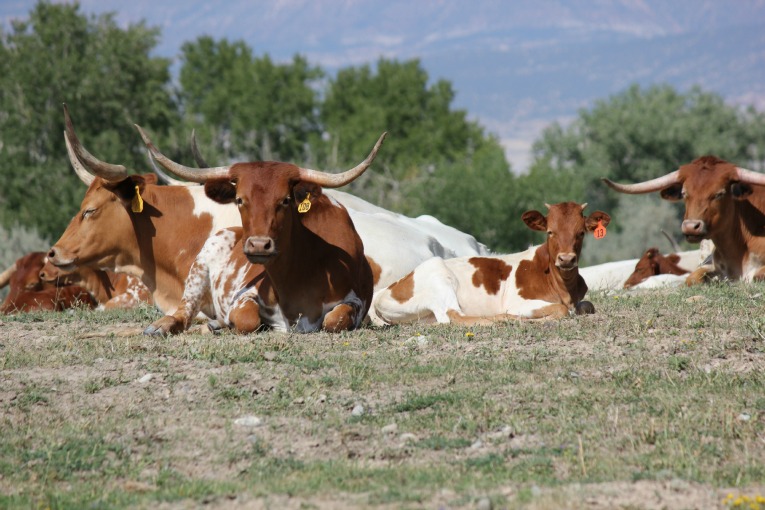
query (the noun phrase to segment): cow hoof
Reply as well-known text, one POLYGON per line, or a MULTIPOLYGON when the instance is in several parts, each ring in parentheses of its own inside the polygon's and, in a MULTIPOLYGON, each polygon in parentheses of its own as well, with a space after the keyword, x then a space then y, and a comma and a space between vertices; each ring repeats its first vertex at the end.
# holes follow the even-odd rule
POLYGON ((210 333, 216 334, 220 334, 224 328, 223 327, 218 320, 210 320, 207 324, 208 329, 210 333))
POLYGON ((176 319, 172 316, 165 316, 148 326, 144 331, 144 335, 155 336, 165 336, 183 331, 184 329, 181 322, 176 319))
POLYGON ((151 336, 166 336, 167 333, 165 332, 160 328, 153 325, 149 325, 143 332, 144 335, 151 336))
POLYGON ((582 301, 576 304, 575 311, 576 315, 595 314, 595 307, 591 302, 587 301, 582 301))

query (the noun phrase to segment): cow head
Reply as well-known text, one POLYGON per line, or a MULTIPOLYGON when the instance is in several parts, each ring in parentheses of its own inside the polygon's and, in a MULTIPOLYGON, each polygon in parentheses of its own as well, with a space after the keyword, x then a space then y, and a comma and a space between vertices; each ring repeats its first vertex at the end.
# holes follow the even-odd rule
POLYGON ((219 203, 235 203, 241 215, 244 239, 243 247, 246 257, 253 263, 266 264, 288 249, 292 233, 305 215, 310 215, 310 204, 322 198, 322 187, 334 188, 346 185, 361 175, 372 163, 386 135, 382 134, 369 156, 358 166, 339 174, 331 174, 299 167, 289 163, 265 162, 239 163, 224 167, 208 168, 189 168, 174 162, 163 156, 140 127, 136 126, 153 157, 170 172, 191 181, 205 183, 205 191, 208 197, 219 203))
POLYGON ((690 272, 678 266, 680 260, 680 256, 676 254, 672 254, 665 256, 660 253, 658 248, 653 247, 646 250, 642 256, 638 261, 633 272, 625 282, 624 288, 630 288, 644 281, 650 277, 662 274, 666 274, 681 275, 690 272))
POLYGON ((586 217, 582 213, 587 204, 578 204, 574 202, 565 202, 553 205, 545 204, 548 209, 547 217, 537 210, 527 211, 522 215, 522 219, 530 229, 540 231, 547 232, 546 246, 551 260, 561 271, 569 271, 578 268, 578 260, 581 254, 582 246, 585 233, 594 231, 600 221, 604 228, 610 221, 610 215, 601 211, 596 211, 586 217))
POLYGON ((744 169, 713 156, 704 156, 682 166, 677 170, 658 178, 631 185, 618 184, 606 179, 602 180, 611 188, 622 193, 637 194, 659 191, 662 198, 671 201, 684 201, 686 206, 682 230, 688 242, 697 243, 704 239, 712 239, 731 228, 737 216, 734 212, 737 202, 746 201, 753 192, 752 185, 765 185, 765 175, 744 169))
POLYGON ((133 232, 133 222, 137 214, 145 214, 141 197, 147 185, 157 183, 155 174, 137 175, 128 175, 124 166, 105 163, 92 156, 81 144, 75 133, 66 105, 64 105, 66 127, 65 140, 70 160, 78 175, 89 186, 78 212, 72 219, 64 233, 48 253, 49 261, 64 273, 72 271, 79 265, 111 269, 121 262, 117 258, 121 247, 130 242, 130 236, 126 236, 126 232, 133 232))

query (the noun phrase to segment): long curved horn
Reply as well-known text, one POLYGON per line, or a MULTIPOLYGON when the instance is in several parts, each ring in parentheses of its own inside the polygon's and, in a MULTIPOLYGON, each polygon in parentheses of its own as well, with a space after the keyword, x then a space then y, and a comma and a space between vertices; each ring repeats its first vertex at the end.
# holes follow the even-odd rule
POLYGON ((665 236, 672 246, 674 253, 679 253, 681 250, 679 245, 675 239, 668 234, 665 230, 661 229, 661 233, 665 236))
POLYGON ((73 124, 70 117, 66 103, 63 104, 65 119, 65 125, 66 129, 65 134, 77 158, 83 165, 87 171, 110 182, 118 182, 127 178, 127 169, 122 165, 118 165, 107 163, 97 159, 86 150, 81 144, 74 130, 73 124))
POLYGON ((148 136, 140 126, 135 123, 135 126, 154 159, 163 167, 170 172, 178 176, 193 182, 203 183, 212 178, 228 176, 230 166, 207 168, 200 168, 198 169, 184 166, 174 162, 162 154, 154 145, 148 136))
POLYGON ((665 175, 651 180, 633 184, 618 184, 604 177, 602 181, 611 188, 621 193, 634 194, 639 194, 659 191, 679 182, 679 169, 665 175))
POLYGON ((11 278, 15 272, 17 268, 15 263, 0 274, 0 288, 7 286, 11 278))
POLYGON ((737 174, 740 181, 748 184, 759 185, 765 185, 765 174, 760 173, 745 169, 744 168, 736 167, 737 174))
POLYGON ((147 157, 152 168, 154 172, 158 177, 160 181, 167 185, 174 186, 188 186, 194 184, 187 181, 183 181, 172 178, 168 174, 161 170, 152 156, 150 151, 147 148, 147 157))
POLYGON ((198 148, 195 135, 195 131, 193 128, 191 136, 191 146, 192 154, 199 168, 204 168, 209 167, 206 161, 201 154, 198 148))
POLYGON ((68 137, 64 131, 65 144, 70 162, 76 174, 85 185, 88 186, 95 180, 95 176, 86 170, 75 154, 68 137))
POLYGON ((362 174, 372 163, 388 132, 383 132, 379 138, 371 152, 364 161, 355 167, 339 174, 331 174, 314 170, 299 168, 301 180, 314 183, 327 188, 334 188, 343 186, 351 182, 362 174))

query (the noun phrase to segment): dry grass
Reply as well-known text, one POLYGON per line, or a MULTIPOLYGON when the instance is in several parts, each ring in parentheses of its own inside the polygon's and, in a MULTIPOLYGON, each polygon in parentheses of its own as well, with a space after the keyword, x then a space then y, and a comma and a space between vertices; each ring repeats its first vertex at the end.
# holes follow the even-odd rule
POLYGON ((592 296, 599 313, 560 321, 513 323, 477 328, 410 326, 332 335, 185 335, 163 339, 114 333, 137 330, 155 317, 153 310, 116 313, 33 314, 4 319, 0 331, 0 507, 101 508, 130 507, 187 508, 205 503, 212 508, 473 507, 490 503, 496 508, 722 508, 727 493, 755 498, 765 493, 765 332, 760 285, 720 285, 703 288, 592 296), (260 427, 241 426, 235 421, 250 415, 262 419, 260 427))

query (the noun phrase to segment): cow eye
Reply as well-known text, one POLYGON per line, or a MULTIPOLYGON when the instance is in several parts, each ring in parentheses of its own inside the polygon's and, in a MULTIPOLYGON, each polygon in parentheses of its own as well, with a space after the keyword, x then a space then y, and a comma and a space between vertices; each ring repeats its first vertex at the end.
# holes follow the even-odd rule
POLYGON ((284 206, 288 206, 290 203, 291 197, 289 196, 287 196, 282 200, 281 205, 284 206))
POLYGON ((547 231, 548 238, 549 237, 551 237, 555 234, 551 231, 547 231))
POLYGON ((91 216, 96 210, 96 208, 88 208, 90 209, 86 209, 82 214, 82 219, 85 219, 91 216))
POLYGON ((235 204, 238 206, 236 207, 241 207, 243 204, 243 200, 241 197, 237 196, 235 199, 235 204))
POLYGON ((722 198, 725 194, 725 190, 720 190, 711 198, 714 200, 718 200, 722 198))

